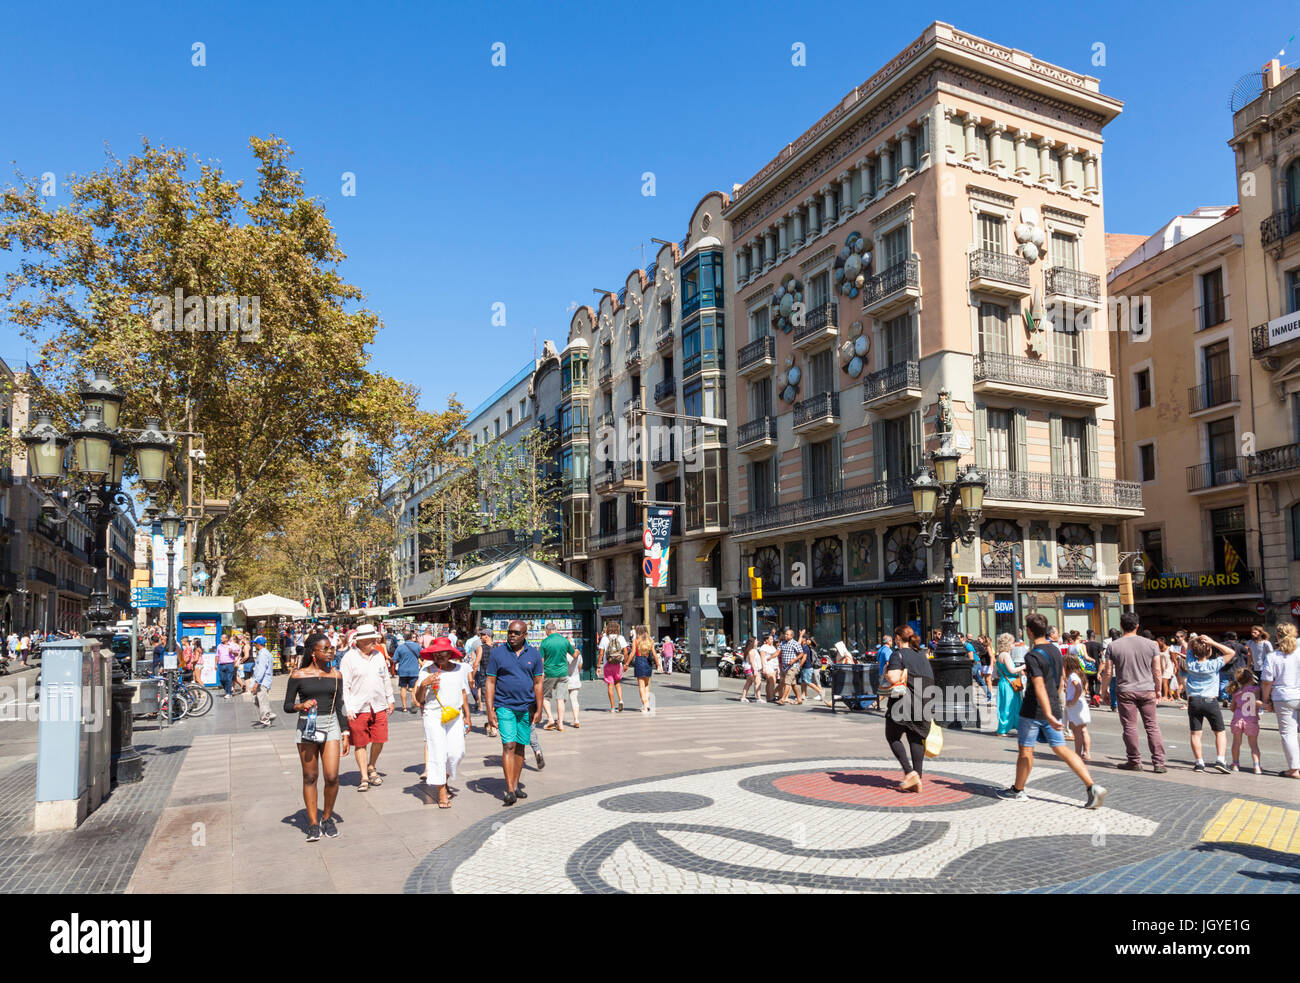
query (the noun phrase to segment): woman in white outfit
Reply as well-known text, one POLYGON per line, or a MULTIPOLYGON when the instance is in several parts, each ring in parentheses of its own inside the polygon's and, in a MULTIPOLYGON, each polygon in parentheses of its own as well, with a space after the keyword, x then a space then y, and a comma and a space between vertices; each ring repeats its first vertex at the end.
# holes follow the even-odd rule
POLYGON ((583 657, 580 648, 575 645, 573 651, 568 657, 569 676, 567 681, 570 705, 572 709, 572 727, 580 729, 579 720, 579 702, 578 697, 582 682, 583 657))
POLYGON ((426 739, 426 772, 422 779, 437 789, 439 808, 451 808, 449 781, 455 777, 456 767, 465 754, 465 735, 470 727, 468 695, 469 677, 467 668, 452 661, 459 652, 447 637, 441 637, 421 651, 421 659, 432 659, 432 667, 416 686, 415 700, 423 709, 423 721, 426 739), (443 723, 444 710, 457 710, 456 716, 443 723))

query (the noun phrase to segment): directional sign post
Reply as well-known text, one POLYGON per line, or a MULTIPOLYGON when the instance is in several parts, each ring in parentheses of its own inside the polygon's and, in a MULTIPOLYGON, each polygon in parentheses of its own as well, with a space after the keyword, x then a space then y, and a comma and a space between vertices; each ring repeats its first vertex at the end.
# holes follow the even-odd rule
POLYGON ((166 608, 167 588, 143 588, 137 587, 132 590, 132 608, 166 608))

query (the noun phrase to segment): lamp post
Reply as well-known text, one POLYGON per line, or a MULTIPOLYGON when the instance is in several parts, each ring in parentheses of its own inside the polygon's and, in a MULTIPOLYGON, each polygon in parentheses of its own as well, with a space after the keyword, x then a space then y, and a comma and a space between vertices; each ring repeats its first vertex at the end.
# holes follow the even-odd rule
POLYGON ((162 533, 167 549, 167 563, 168 573, 166 603, 166 648, 169 653, 175 651, 174 636, 175 618, 174 601, 175 597, 174 586, 174 575, 175 541, 180 536, 181 518, 170 506, 160 520, 162 533))
POLYGON ((920 521, 921 532, 918 540, 928 548, 939 542, 943 544, 945 555, 941 634, 932 662, 936 686, 942 695, 942 704, 936 717, 956 729, 972 718, 974 705, 971 695, 973 686, 972 663, 957 627, 952 550, 955 541, 972 544, 978 528, 987 481, 973 465, 958 475, 959 452, 946 446, 932 453, 933 471, 923 466, 912 480, 913 507, 920 521))
MULTIPOLYGON (((64 436, 54 425, 52 412, 41 410, 35 412, 36 423, 20 436, 28 450, 29 474, 45 496, 41 511, 52 521, 66 521, 55 492, 65 483, 72 486, 67 495, 68 507, 81 506, 92 523, 94 535, 92 596, 86 613, 89 626, 85 637, 98 639, 102 653, 111 655, 113 609, 108 599, 107 572, 110 524, 115 513, 135 512, 130 497, 120 487, 129 450, 133 449, 141 483, 152 494, 163 486, 172 443, 157 429, 157 421, 150 420, 144 432, 124 431, 118 427, 119 413, 125 397, 103 370, 95 369, 91 380, 79 388, 83 419, 64 436), (129 448, 123 436, 129 432, 139 433, 129 448), (66 451, 71 446, 71 468, 66 451)), ((141 780, 143 760, 132 744, 132 702, 134 693, 116 659, 112 660, 112 767, 114 780, 122 784, 141 780)))
POLYGON ((1124 564, 1129 561, 1131 578, 1141 582, 1145 577, 1145 566, 1141 557, 1141 551, 1120 552, 1117 570, 1120 574, 1121 586, 1121 594, 1128 597, 1124 602, 1124 607, 1127 612, 1132 612, 1134 608, 1132 597, 1132 581, 1124 582, 1124 564))

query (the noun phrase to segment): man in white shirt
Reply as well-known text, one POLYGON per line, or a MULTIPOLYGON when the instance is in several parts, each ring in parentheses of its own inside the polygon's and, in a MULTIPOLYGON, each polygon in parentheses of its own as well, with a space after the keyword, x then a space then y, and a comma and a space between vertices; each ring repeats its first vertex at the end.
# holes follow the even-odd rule
POLYGON ((394 695, 386 658, 377 646, 380 636, 373 625, 363 624, 356 630, 352 646, 341 656, 340 669, 343 679, 343 699, 349 723, 349 736, 354 745, 361 776, 359 791, 366 791, 371 785, 382 786, 382 778, 376 767, 378 758, 388 738, 388 718, 394 707, 394 695))

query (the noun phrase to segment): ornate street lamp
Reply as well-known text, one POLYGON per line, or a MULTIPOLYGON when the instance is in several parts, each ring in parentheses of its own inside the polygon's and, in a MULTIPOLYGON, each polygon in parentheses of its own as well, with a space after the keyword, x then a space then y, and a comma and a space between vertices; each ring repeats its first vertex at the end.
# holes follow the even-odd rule
POLYGON ((168 652, 174 652, 174 630, 175 622, 174 599, 174 563, 175 553, 174 546, 176 539, 181 535, 182 517, 169 506, 160 521, 162 535, 167 546, 167 565, 168 573, 166 603, 166 644, 168 652))
MULTIPOLYGON (((34 413, 35 423, 20 437, 28 449, 29 475, 46 496, 41 511, 52 521, 66 521, 68 507, 80 507, 93 524, 93 587, 86 615, 90 626, 85 636, 99 640, 102 652, 111 655, 113 609, 108 596, 107 573, 110 527, 116 512, 135 514, 131 497, 121 489, 129 448, 117 423, 124 396, 102 369, 95 369, 92 379, 78 389, 83 404, 81 422, 65 436, 55 428, 52 413, 41 409, 34 413), (70 444, 72 449, 70 472, 65 452, 70 444), (58 487, 66 482, 74 486, 69 490, 58 487)), ((132 745, 132 703, 134 695, 117 660, 113 658, 112 717, 113 773, 117 783, 141 781, 143 760, 132 745)), ((151 493, 160 490, 172 442, 154 426, 132 442, 142 480, 151 493)))
POLYGON ((983 475, 973 466, 958 474, 959 452, 947 445, 932 453, 933 471, 923 466, 912 480, 913 506, 921 528, 919 542, 928 548, 938 542, 943 544, 945 554, 941 633, 932 661, 936 687, 943 696, 937 718, 955 728, 960 728, 964 722, 977 722, 974 716, 972 664, 956 622, 957 601, 954 583, 952 552, 954 542, 973 543, 979 524, 987 482, 983 475))

